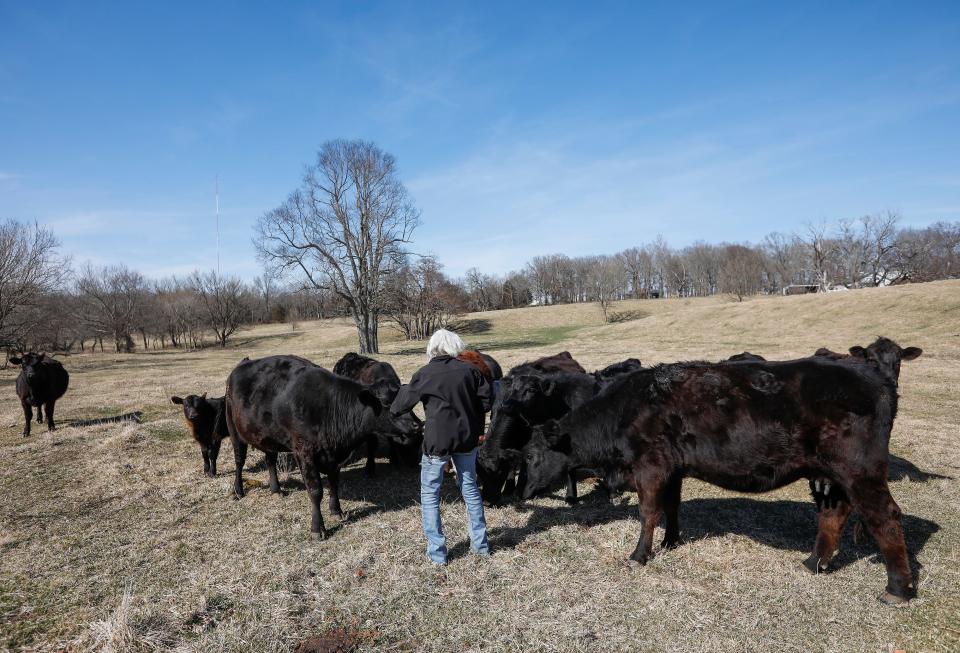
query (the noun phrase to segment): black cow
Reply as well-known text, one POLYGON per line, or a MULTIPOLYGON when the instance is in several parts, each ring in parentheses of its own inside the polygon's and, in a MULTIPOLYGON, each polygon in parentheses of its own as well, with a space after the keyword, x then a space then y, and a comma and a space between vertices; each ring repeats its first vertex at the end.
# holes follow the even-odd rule
POLYGON ((48 431, 55 431, 54 410, 56 401, 66 393, 69 382, 69 374, 60 362, 42 353, 29 352, 9 359, 10 363, 20 366, 21 370, 16 380, 16 392, 21 402, 24 413, 25 423, 22 435, 27 438, 31 432, 31 422, 33 418, 33 407, 36 407, 36 419, 38 423, 43 424, 43 411, 45 407, 48 431))
MULTIPOLYGON (((539 375, 555 372, 577 373, 586 375, 586 371, 572 356, 567 350, 559 353, 523 363, 512 368, 508 374, 501 379, 496 397, 491 410, 491 422, 478 453, 477 471, 484 500, 491 505, 499 504, 506 489, 508 495, 513 489, 513 480, 518 468, 516 451, 511 452, 510 444, 513 440, 505 435, 514 428, 525 428, 511 413, 509 402, 507 413, 500 417, 500 409, 508 397, 514 396, 512 386, 514 379, 524 376, 539 375), (497 427, 499 420, 506 420, 507 425, 497 427), (495 436, 494 427, 499 429, 495 436)), ((515 439, 519 440, 524 436, 519 436, 515 439)))
POLYGON ((608 481, 620 481, 638 492, 643 520, 642 534, 630 559, 642 565, 653 556, 652 537, 662 515, 666 515, 665 549, 680 544, 678 512, 683 477, 688 475, 739 492, 765 492, 804 478, 828 478, 842 499, 834 509, 820 509, 818 533, 813 553, 804 565, 823 572, 837 549, 844 524, 853 508, 858 510, 886 560, 888 583, 881 600, 890 604, 906 603, 915 593, 901 522, 901 513, 887 486, 889 437, 897 407, 897 386, 884 368, 898 369, 900 360, 919 356, 916 348, 902 349, 891 341, 877 342, 866 349, 871 360, 883 361, 883 365, 852 365, 816 358, 782 362, 699 363, 663 365, 629 374, 565 417, 537 428, 525 455, 527 474, 523 497, 531 497, 560 481, 572 465, 604 468, 608 481))
MULTIPOLYGON (((231 373, 227 380, 225 415, 234 448, 236 464, 235 493, 238 498, 244 495, 242 472, 248 444, 262 450, 275 460, 277 453, 292 451, 299 466, 313 506, 311 532, 320 539, 326 536, 320 505, 322 497, 321 472, 327 475, 330 488, 329 510, 338 516, 342 516, 338 492, 339 469, 355 449, 367 442, 372 435, 381 434, 407 442, 421 433, 421 423, 411 412, 394 418, 390 414, 389 407, 396 393, 389 384, 380 382, 367 386, 328 371, 305 359, 294 356, 270 356, 263 359, 243 361, 231 373)), ((273 493, 280 490, 275 468, 270 466, 270 488, 273 493)))
POLYGON ((635 371, 642 368, 642 364, 640 360, 635 358, 630 358, 623 361, 612 364, 600 370, 593 372, 593 375, 596 380, 604 383, 624 374, 635 371))
POLYGON ((184 398, 177 396, 171 396, 172 403, 182 406, 184 418, 193 438, 200 447, 203 460, 203 473, 212 478, 217 476, 217 462, 222 440, 229 437, 224 411, 224 397, 208 398, 205 392, 202 396, 188 395, 184 398))
MULTIPOLYGON (((524 469, 520 461, 519 451, 529 442, 532 426, 560 417, 592 397, 607 383, 621 375, 642 368, 641 362, 634 358, 613 364, 589 375, 566 351, 555 356, 523 364, 512 369, 505 383, 491 422, 488 438, 490 442, 481 449, 483 460, 483 489, 485 501, 492 504, 499 503, 503 495, 513 492, 513 477, 518 470, 522 481, 524 469)), ((576 469, 571 469, 568 476, 566 500, 571 504, 577 501, 576 469)))
MULTIPOLYGON (((401 380, 391 364, 349 351, 334 365, 333 372, 369 386, 378 383, 383 384, 395 394, 401 386, 401 380)), ((367 456, 365 470, 368 476, 375 476, 376 457, 378 450, 386 451, 392 465, 399 466, 416 467, 419 462, 421 442, 413 439, 407 445, 402 445, 392 438, 372 436, 367 445, 367 456)))

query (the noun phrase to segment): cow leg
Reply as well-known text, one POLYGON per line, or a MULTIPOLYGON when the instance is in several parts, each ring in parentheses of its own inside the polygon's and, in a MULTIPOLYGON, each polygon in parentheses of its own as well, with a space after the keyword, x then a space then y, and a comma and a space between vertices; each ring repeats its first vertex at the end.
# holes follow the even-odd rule
POLYGON ((235 465, 235 488, 234 486, 235 497, 238 499, 244 497, 244 489, 242 473, 247 453, 247 444, 235 436, 231 436, 234 451, 235 465))
POLYGON ((279 483, 277 470, 278 452, 266 452, 265 455, 269 478, 269 488, 271 493, 278 494, 282 494, 281 488, 279 483))
POLYGON ((886 479, 887 473, 885 465, 882 476, 874 480, 855 482, 849 493, 853 505, 859 512, 869 531, 878 545, 885 560, 888 578, 886 590, 879 598, 883 602, 889 605, 904 605, 916 594, 909 563, 901 521, 902 512, 890 494, 886 479))
POLYGON ((327 474, 329 485, 329 508, 331 513, 342 519, 344 516, 339 499, 339 468, 332 468, 327 474))
POLYGON ((36 422, 39 424, 43 424, 44 420, 43 415, 43 408, 41 404, 36 405, 36 422))
POLYGON ((46 413, 46 419, 48 431, 55 431, 56 428, 54 418, 55 399, 46 403, 45 407, 46 413))
POLYGON ((321 511, 321 506, 323 495, 322 485, 318 468, 315 463, 310 457, 297 454, 303 478, 312 506, 311 535, 316 539, 325 539, 327 535, 321 511))
POLYGON ((214 479, 217 475, 217 461, 222 441, 216 438, 211 444, 208 451, 208 459, 209 463, 207 471, 209 476, 214 479))
POLYGON ((672 549, 684 543, 680 536, 679 519, 679 508, 681 500, 682 476, 676 475, 669 480, 664 489, 663 500, 665 516, 665 535, 661 546, 665 549, 672 549))
POLYGON ((641 514, 643 521, 640 538, 630 558, 632 562, 644 565, 654 557, 653 548, 653 538, 655 530, 663 514, 663 495, 664 483, 662 479, 654 478, 649 478, 645 475, 637 485, 641 514))
POLYGON ((367 440, 367 458, 365 466, 365 472, 367 477, 371 478, 375 477, 376 473, 375 464, 378 441, 376 436, 372 435, 367 440))
POLYGON ((209 450, 205 447, 201 447, 201 452, 203 460, 203 472, 205 476, 210 476, 210 469, 209 450))
POLYGON ((569 470, 567 478, 567 484, 565 500, 569 505, 573 505, 577 503, 578 499, 576 474, 576 470, 569 470))
POLYGON ((33 412, 32 407, 26 399, 21 401, 25 417, 25 425, 22 434, 23 437, 28 437, 31 432, 31 424, 33 417, 33 412))
MULTIPOLYGON (((828 569, 829 564, 838 549, 843 530, 852 508, 851 504, 844 498, 842 499, 838 496, 833 499, 832 506, 826 504, 818 511, 818 531, 813 552, 808 559, 804 562, 804 566, 813 573, 825 573, 828 569)), ((842 491, 835 487, 834 492, 838 494, 842 491)))

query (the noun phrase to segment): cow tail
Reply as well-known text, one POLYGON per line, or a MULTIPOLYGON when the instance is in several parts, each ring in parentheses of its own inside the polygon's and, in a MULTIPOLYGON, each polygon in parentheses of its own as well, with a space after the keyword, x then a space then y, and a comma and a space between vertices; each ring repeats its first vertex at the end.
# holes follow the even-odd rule
POLYGON ((214 432, 221 438, 229 437, 231 433, 228 424, 229 419, 228 416, 229 412, 227 409, 227 399, 224 397, 224 401, 220 403, 215 419, 214 428, 214 432))

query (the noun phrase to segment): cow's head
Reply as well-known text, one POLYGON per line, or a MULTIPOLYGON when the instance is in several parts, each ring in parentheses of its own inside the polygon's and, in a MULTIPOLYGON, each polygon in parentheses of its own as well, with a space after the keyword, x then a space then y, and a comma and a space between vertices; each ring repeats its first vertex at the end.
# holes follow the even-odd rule
POLYGON ((522 489, 522 498, 528 499, 547 491, 560 484, 566 476, 570 468, 571 441, 569 435, 565 430, 563 420, 551 420, 534 428, 530 442, 525 448, 523 454, 523 464, 526 470, 524 487, 522 489))
POLYGON ((40 370, 40 366, 48 359, 44 353, 37 354, 33 352, 29 352, 17 357, 11 357, 9 360, 10 363, 21 367, 23 375, 27 382, 31 382, 40 370))
POLYGON ((902 348, 892 340, 884 337, 879 337, 876 341, 867 347, 855 346, 849 349, 851 357, 860 359, 874 365, 890 377, 894 382, 898 382, 899 378, 901 362, 907 360, 912 360, 922 355, 922 349, 917 347, 902 348))
POLYGON ((173 404, 182 405, 184 416, 188 421, 192 422, 200 418, 202 414, 208 411, 207 392, 199 396, 191 394, 182 399, 180 396, 172 396, 171 400, 173 404))
POLYGON ((389 409, 399 390, 399 386, 390 381, 381 380, 364 387, 360 393, 361 402, 370 407, 375 411, 379 418, 377 432, 404 445, 412 445, 422 438, 423 425, 420 419, 414 414, 412 410, 398 415, 392 415, 389 409))

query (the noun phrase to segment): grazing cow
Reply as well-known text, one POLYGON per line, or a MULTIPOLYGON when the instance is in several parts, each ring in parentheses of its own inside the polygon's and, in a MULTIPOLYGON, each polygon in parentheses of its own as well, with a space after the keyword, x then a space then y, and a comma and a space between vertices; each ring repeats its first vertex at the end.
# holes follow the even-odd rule
MULTIPOLYGON (((490 444, 482 450, 486 465, 484 491, 486 500, 491 503, 498 503, 504 494, 512 493, 512 481, 518 466, 521 479, 524 473, 518 453, 529 441, 533 425, 561 417, 572 409, 593 397, 605 385, 620 375, 642 368, 639 359, 629 359, 612 365, 591 374, 584 372, 546 372, 539 370, 532 364, 524 364, 510 371, 510 384, 506 385, 496 414, 490 425, 490 444)), ((568 476, 566 500, 573 505, 577 500, 576 469, 570 469, 568 476)), ((570 358, 564 357, 564 367, 571 369, 570 358)))
MULTIPOLYGON (((514 367, 500 382, 491 411, 491 422, 478 454, 477 471, 484 499, 490 505, 499 504, 505 489, 505 482, 508 495, 512 490, 513 478, 517 472, 516 456, 510 454, 509 447, 502 446, 503 434, 499 432, 495 437, 493 430, 499 419, 500 408, 506 398, 512 394, 511 387, 514 379, 522 376, 547 374, 553 372, 562 372, 586 374, 586 370, 576 361, 567 350, 559 353, 523 363, 514 367)), ((504 417, 508 422, 517 422, 509 413, 509 403, 508 412, 504 417)))
POLYGON ((16 380, 16 392, 21 402, 25 418, 25 423, 22 435, 27 438, 31 432, 31 422, 33 418, 33 407, 36 407, 36 419, 38 423, 43 424, 43 411, 45 407, 48 431, 55 431, 54 410, 56 401, 65 394, 69 383, 69 374, 60 362, 42 353, 29 352, 9 359, 10 363, 20 366, 21 370, 16 380))
MULTIPOLYGON (((401 386, 401 381, 391 364, 349 351, 334 366, 333 373, 355 380, 368 386, 378 383, 383 384, 395 394, 401 386)), ((421 443, 413 439, 408 445, 401 445, 392 438, 372 436, 367 444, 367 457, 365 467, 366 474, 371 477, 375 476, 376 455, 378 450, 387 451, 390 462, 396 466, 416 467, 419 463, 421 443)))
MULTIPOLYGON (((842 529, 852 509, 857 508, 887 562, 888 584, 881 600, 890 604, 906 603, 915 593, 901 522, 901 513, 887 486, 888 443, 898 401, 896 384, 880 368, 811 358, 782 362, 699 363, 663 365, 626 375, 562 419, 537 427, 525 456, 527 472, 523 496, 529 498, 559 482, 572 466, 604 468, 608 481, 619 481, 639 492, 643 528, 631 560, 644 565, 653 555, 652 535, 662 516, 666 515, 665 549, 680 544, 678 515, 682 478, 688 475, 734 491, 765 492, 804 478, 826 477, 843 497, 835 509, 820 511, 818 532, 813 553, 804 565, 817 571, 825 571, 838 546, 842 529)), ((870 355, 896 368, 902 358, 920 355, 889 342, 878 345, 870 355)))
MULTIPOLYGON (((327 535, 319 506, 322 499, 321 472, 327 475, 330 493, 329 508, 336 516, 343 516, 339 500, 339 469, 355 449, 367 442, 372 435, 381 434, 405 443, 421 434, 421 423, 411 412, 393 418, 388 409, 396 393, 388 383, 378 382, 368 386, 335 374, 297 356, 271 356, 262 359, 242 361, 228 376, 225 400, 226 421, 234 448, 236 463, 235 493, 238 498, 244 495, 242 472, 248 444, 262 450, 275 460, 277 453, 291 451, 298 463, 313 507, 311 533, 322 539, 327 535)), ((270 488, 273 493, 280 490, 275 468, 270 466, 270 488)))
POLYGON ((203 460, 203 473, 212 478, 217 476, 217 461, 222 440, 229 437, 223 410, 224 406, 224 397, 208 399, 206 393, 202 395, 188 395, 184 398, 177 396, 171 396, 172 403, 182 406, 184 418, 193 438, 200 447, 203 460))

